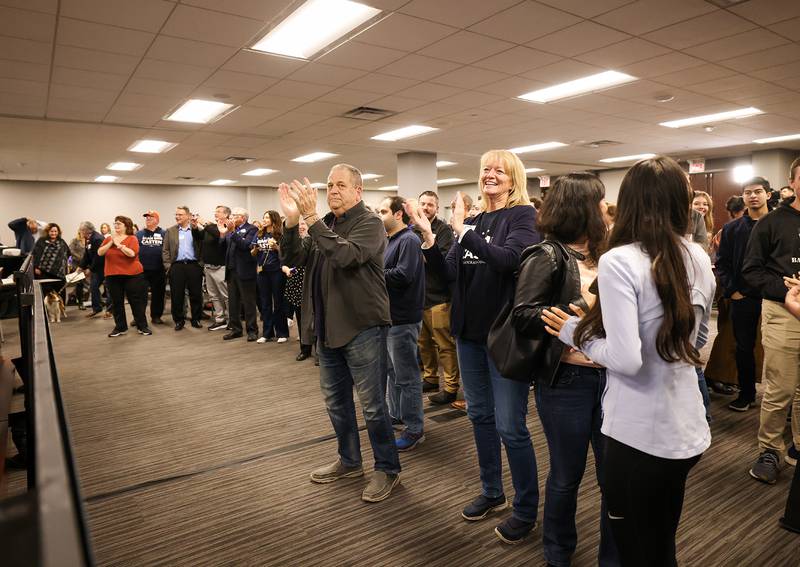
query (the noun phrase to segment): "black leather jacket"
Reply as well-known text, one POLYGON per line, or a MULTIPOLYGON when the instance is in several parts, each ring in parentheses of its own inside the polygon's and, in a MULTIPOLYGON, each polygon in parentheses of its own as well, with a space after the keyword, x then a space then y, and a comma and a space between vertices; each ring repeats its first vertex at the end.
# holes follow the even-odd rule
POLYGON ((537 380, 550 385, 554 384, 561 357, 565 345, 557 338, 547 333, 541 317, 543 311, 554 306, 570 313, 568 305, 572 303, 588 312, 588 307, 581 294, 581 282, 577 259, 583 259, 582 255, 567 246, 562 247, 568 252, 567 258, 559 245, 546 241, 540 244, 528 247, 522 254, 511 319, 513 326, 518 333, 528 337, 543 340, 545 352, 541 358, 541 367, 531 369, 531 375, 537 380))

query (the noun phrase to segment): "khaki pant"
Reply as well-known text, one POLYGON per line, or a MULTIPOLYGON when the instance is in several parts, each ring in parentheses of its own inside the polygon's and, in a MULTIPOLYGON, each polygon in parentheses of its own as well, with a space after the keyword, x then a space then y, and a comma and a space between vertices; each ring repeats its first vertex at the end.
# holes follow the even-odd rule
POLYGON ((226 280, 226 270, 225 266, 217 266, 205 265, 204 268, 206 287, 213 307, 215 323, 222 323, 228 321, 228 286, 226 280))
MULTIPOLYGON (((787 412, 796 394, 800 394, 800 322, 785 309, 782 304, 764 299, 762 306, 762 342, 764 349, 764 371, 762 377, 764 392, 761 405, 760 424, 758 436, 760 450, 770 449, 782 454, 786 449, 783 434, 786 427, 787 412)), ((795 446, 800 447, 800 396, 792 408, 792 434, 795 446)))
POLYGON ((423 377, 425 381, 439 385, 438 369, 440 364, 443 370, 444 378, 444 389, 449 392, 454 393, 458 391, 459 385, 459 371, 455 343, 450 333, 450 303, 436 305, 423 311, 423 322, 418 341, 423 368, 423 377))

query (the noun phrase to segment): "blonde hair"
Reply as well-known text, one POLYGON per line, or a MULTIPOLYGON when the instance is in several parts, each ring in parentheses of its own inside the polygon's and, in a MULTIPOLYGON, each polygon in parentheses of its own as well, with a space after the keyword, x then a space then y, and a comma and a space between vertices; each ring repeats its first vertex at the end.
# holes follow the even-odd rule
POLYGON ((707 192, 701 191, 694 191, 693 194, 692 202, 697 198, 703 198, 707 201, 708 205, 708 210, 703 216, 707 231, 709 235, 712 234, 714 226, 713 213, 713 202, 711 196, 707 192))
MULTIPOLYGON (((524 165, 517 155, 507 150, 489 150, 481 156, 479 178, 486 164, 490 161, 500 161, 505 166, 506 172, 511 178, 511 186, 505 206, 505 208, 509 208, 522 205, 530 206, 530 199, 527 190, 527 178, 524 165)), ((488 203, 488 199, 480 199, 481 210, 485 211, 488 203)), ((484 186, 479 182, 479 188, 482 195, 484 191, 484 186)))

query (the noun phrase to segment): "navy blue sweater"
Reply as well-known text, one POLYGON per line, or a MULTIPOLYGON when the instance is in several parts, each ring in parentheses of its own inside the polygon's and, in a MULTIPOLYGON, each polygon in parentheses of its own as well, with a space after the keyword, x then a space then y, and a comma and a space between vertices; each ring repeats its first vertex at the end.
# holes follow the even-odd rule
POLYGON ((761 300, 761 295, 758 289, 754 289, 745 282, 742 271, 748 240, 756 221, 746 214, 738 219, 732 220, 723 226, 715 268, 725 297, 730 297, 733 293, 738 292, 746 296, 761 300))
POLYGON ((425 298, 425 274, 423 256, 420 246, 420 240, 411 228, 407 227, 389 238, 386 250, 384 254, 384 272, 390 305, 390 313, 393 325, 419 323, 422 319, 423 306, 425 298))
POLYGON ((536 211, 532 206, 522 205, 490 212, 483 212, 464 222, 474 228, 463 233, 460 242, 454 242, 445 259, 436 245, 423 251, 427 262, 427 269, 436 270, 446 273, 448 280, 454 282, 451 310, 451 332, 453 336, 485 344, 491 326, 500 311, 513 297, 517 272, 522 251, 529 246, 540 242, 541 238, 536 229, 536 211))
POLYGON ((165 232, 162 228, 158 227, 153 231, 145 228, 136 232, 136 237, 139 242, 139 259, 145 271, 159 271, 164 270, 162 254, 165 232))

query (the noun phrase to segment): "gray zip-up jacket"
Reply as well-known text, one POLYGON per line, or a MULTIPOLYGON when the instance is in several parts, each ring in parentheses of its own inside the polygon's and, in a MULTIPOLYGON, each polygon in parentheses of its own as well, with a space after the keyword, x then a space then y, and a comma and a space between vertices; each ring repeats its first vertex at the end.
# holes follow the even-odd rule
POLYGON ((281 248, 284 265, 305 266, 302 307, 303 311, 302 323, 304 336, 316 336, 313 292, 315 282, 319 282, 323 299, 325 336, 322 341, 329 348, 340 348, 349 343, 358 333, 375 326, 391 325, 389 302, 384 276, 384 252, 387 241, 382 220, 365 208, 364 202, 359 202, 338 219, 331 213, 309 227, 309 238, 300 238, 298 227, 285 228, 281 248), (322 271, 317 274, 318 266, 322 271))

